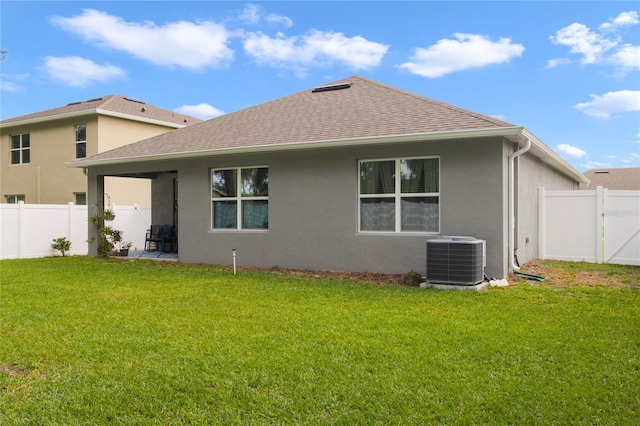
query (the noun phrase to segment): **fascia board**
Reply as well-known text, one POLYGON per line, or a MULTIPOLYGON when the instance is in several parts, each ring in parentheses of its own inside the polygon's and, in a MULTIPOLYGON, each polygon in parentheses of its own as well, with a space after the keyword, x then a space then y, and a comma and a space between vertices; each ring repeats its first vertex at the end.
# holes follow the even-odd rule
POLYGON ((82 168, 95 166, 130 163, 143 161, 174 160, 219 155, 275 152, 282 151, 293 151, 307 149, 320 149, 338 147, 346 147, 426 141, 439 140, 480 138, 501 136, 509 138, 514 141, 521 135, 523 127, 516 126, 510 127, 426 133, 397 135, 378 137, 315 141, 311 142, 302 142, 268 145, 260 145, 232 148, 225 148, 208 150, 180 152, 167 154, 149 155, 94 160, 88 159, 65 163, 68 167, 82 168))
POLYGON ((43 117, 0 124, 0 128, 4 129, 13 127, 22 126, 61 120, 64 119, 88 116, 97 114, 102 115, 125 119, 132 121, 142 122, 176 128, 176 129, 186 127, 186 125, 179 124, 162 120, 158 120, 127 114, 101 109, 93 109, 67 113, 47 116, 43 117))
POLYGON ((8 128, 20 126, 29 125, 47 122, 60 120, 68 118, 82 117, 90 115, 93 115, 97 113, 97 109, 93 109, 89 110, 86 110, 62 114, 52 115, 30 119, 0 124, 1 129, 8 128))
POLYGON ((159 120, 127 114, 108 110, 100 109, 95 109, 96 113, 107 116, 126 119, 128 120, 142 122, 159 125, 175 128, 182 128, 188 126, 185 124, 181 124, 159 120))
POLYGON ((532 133, 526 129, 523 129, 522 135, 532 141, 532 148, 531 150, 532 154, 539 158, 544 162, 557 170, 570 177, 581 184, 585 185, 589 183, 589 179, 573 167, 546 145, 532 133))

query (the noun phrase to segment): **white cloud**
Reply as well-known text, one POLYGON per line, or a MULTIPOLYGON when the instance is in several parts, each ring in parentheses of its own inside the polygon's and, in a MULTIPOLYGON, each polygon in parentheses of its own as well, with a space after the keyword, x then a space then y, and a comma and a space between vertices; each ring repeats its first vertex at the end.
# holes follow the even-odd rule
POLYGON ((612 167, 612 163, 599 162, 595 161, 587 161, 587 162, 583 164, 583 167, 588 170, 595 169, 599 169, 612 167))
POLYGON ((253 4, 247 4, 240 14, 240 19, 245 22, 249 24, 257 24, 260 20, 262 10, 261 6, 253 4))
POLYGON ((292 68, 299 77, 303 77, 309 67, 327 66, 337 64, 342 64, 354 70, 369 69, 378 66, 388 49, 387 45, 369 41, 360 36, 348 37, 338 32, 324 32, 313 30, 306 35, 288 37, 281 33, 272 38, 260 32, 247 34, 244 44, 245 52, 259 63, 281 68, 292 68))
POLYGON ((574 23, 557 31, 556 35, 549 38, 556 44, 564 45, 570 47, 570 53, 576 53, 582 55, 581 63, 588 64, 599 63, 602 59, 603 54, 607 51, 613 48, 618 44, 618 40, 610 40, 597 33, 593 32, 586 26, 582 24, 574 23))
MULTIPOLYGON (((581 23, 574 23, 557 31, 550 39, 554 44, 563 45, 570 48, 569 53, 579 55, 581 64, 609 64, 619 68, 623 73, 633 69, 640 69, 640 47, 632 44, 622 44, 622 37, 619 30, 639 23, 638 13, 634 11, 624 12, 600 25, 596 31, 581 23)), ((547 65, 547 69, 565 62, 561 62, 557 59, 551 59, 547 65)))
POLYGON ((273 24, 279 24, 285 27, 285 28, 289 28, 293 26, 293 21, 288 17, 280 15, 275 14, 271 14, 266 17, 268 23, 273 24))
POLYGON ((570 157, 578 159, 585 157, 587 154, 585 151, 579 148, 572 146, 568 144, 560 144, 556 146, 556 150, 559 152, 564 154, 570 157))
POLYGON ((630 154, 627 158, 621 160, 624 164, 629 165, 640 165, 640 154, 634 152, 630 154))
POLYGON ((618 65, 625 69, 640 69, 640 46, 634 46, 629 44, 625 44, 613 54, 610 58, 610 62, 614 64, 618 65))
POLYGON ((597 95, 591 94, 591 101, 574 105, 575 108, 588 115, 600 118, 609 118, 612 114, 628 112, 640 111, 640 91, 622 90, 623 91, 609 92, 602 95, 597 95))
POLYGON ((104 83, 116 79, 124 78, 127 74, 121 69, 112 65, 100 65, 90 60, 76 56, 56 57, 46 56, 42 69, 53 79, 73 87, 85 87, 93 83, 104 83))
POLYGON ((179 113, 188 115, 196 117, 205 120, 213 118, 225 114, 224 112, 208 104, 204 103, 201 103, 196 105, 183 105, 175 109, 174 111, 179 113))
POLYGON ((568 59, 564 58, 556 58, 548 60, 546 68, 554 68, 554 67, 566 64, 570 62, 568 59))
POLYGON ((18 92, 24 90, 24 87, 17 84, 13 82, 4 80, 0 80, 0 91, 7 92, 18 92))
POLYGON ((614 30, 620 27, 635 25, 639 23, 639 14, 635 11, 630 11, 628 12, 624 12, 619 15, 615 18, 610 19, 606 22, 600 25, 600 29, 605 31, 614 30))
POLYGON ((193 70, 201 70, 207 67, 226 65, 233 57, 233 52, 227 46, 229 35, 224 26, 208 21, 195 23, 183 21, 173 22, 160 26, 150 21, 140 22, 128 22, 119 17, 91 9, 85 9, 82 14, 71 18, 53 17, 51 21, 65 30, 80 36, 86 41, 95 43, 102 47, 126 52, 138 58, 163 66, 178 66, 193 70))
MULTIPOLYGON (((248 24, 255 25, 259 23, 263 18, 263 11, 263 7, 255 4, 247 4, 240 14, 240 19, 248 24)), ((268 14, 264 19, 270 24, 275 24, 284 26, 285 28, 289 28, 293 25, 293 21, 289 17, 277 14, 268 14)))
POLYGON ((513 58, 521 56, 524 50, 524 46, 520 44, 513 44, 510 38, 500 38, 498 42, 491 41, 486 36, 470 34, 457 33, 453 35, 454 39, 441 39, 437 43, 426 48, 416 48, 410 62, 402 63, 399 67, 417 75, 433 78, 441 77, 450 73, 463 70, 482 67, 492 64, 508 62, 513 58))

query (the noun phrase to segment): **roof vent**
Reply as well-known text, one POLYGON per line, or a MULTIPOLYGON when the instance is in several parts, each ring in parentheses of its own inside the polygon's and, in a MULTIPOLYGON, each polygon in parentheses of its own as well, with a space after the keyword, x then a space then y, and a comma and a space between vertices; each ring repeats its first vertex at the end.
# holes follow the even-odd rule
POLYGON ((136 103, 145 104, 145 102, 137 100, 132 99, 130 98, 124 97, 122 98, 128 101, 134 102, 136 103))
POLYGON ((607 174, 610 172, 608 171, 596 171, 593 173, 598 174, 607 174))
POLYGON ((104 98, 100 97, 98 98, 96 98, 85 101, 87 102, 91 102, 100 101, 104 98))
POLYGON ((324 86, 320 86, 313 89, 312 88, 312 93, 320 92, 331 91, 346 89, 351 87, 351 83, 344 83, 340 84, 324 86))
POLYGON ((67 104, 67 106, 77 105, 83 103, 80 101, 76 102, 72 102, 67 104))

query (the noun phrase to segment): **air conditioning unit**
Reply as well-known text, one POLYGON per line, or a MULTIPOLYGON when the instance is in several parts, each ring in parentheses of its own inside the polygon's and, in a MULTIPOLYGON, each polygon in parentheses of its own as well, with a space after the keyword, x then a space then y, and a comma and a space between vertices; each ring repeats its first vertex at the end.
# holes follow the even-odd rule
POLYGON ((427 241, 426 270, 426 281, 432 283, 459 285, 474 285, 484 281, 484 269, 486 265, 486 242, 473 237, 455 236, 442 236, 427 241))

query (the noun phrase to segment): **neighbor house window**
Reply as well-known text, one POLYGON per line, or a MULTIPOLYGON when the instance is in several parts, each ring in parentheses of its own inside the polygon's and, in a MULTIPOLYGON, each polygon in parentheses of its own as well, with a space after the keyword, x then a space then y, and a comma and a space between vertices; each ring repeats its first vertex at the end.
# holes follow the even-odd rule
POLYGON ((75 205, 86 205, 86 193, 74 193, 75 201, 75 205))
POLYGON ((75 152, 76 158, 86 158, 86 124, 75 125, 75 152))
POLYGON ((23 134, 11 135, 11 164, 26 164, 30 163, 30 133, 23 134))
POLYGON ((23 194, 19 194, 17 195, 6 195, 5 198, 7 203, 10 204, 16 204, 21 201, 24 202, 25 200, 25 195, 23 194))
POLYGON ((212 229, 268 229, 268 167, 253 167, 251 168, 233 168, 212 170, 212 229))
POLYGON ((435 157, 421 158, 375 160, 361 161, 359 165, 359 209, 360 231, 367 232, 416 232, 439 233, 440 214, 439 175, 439 158, 435 157))

